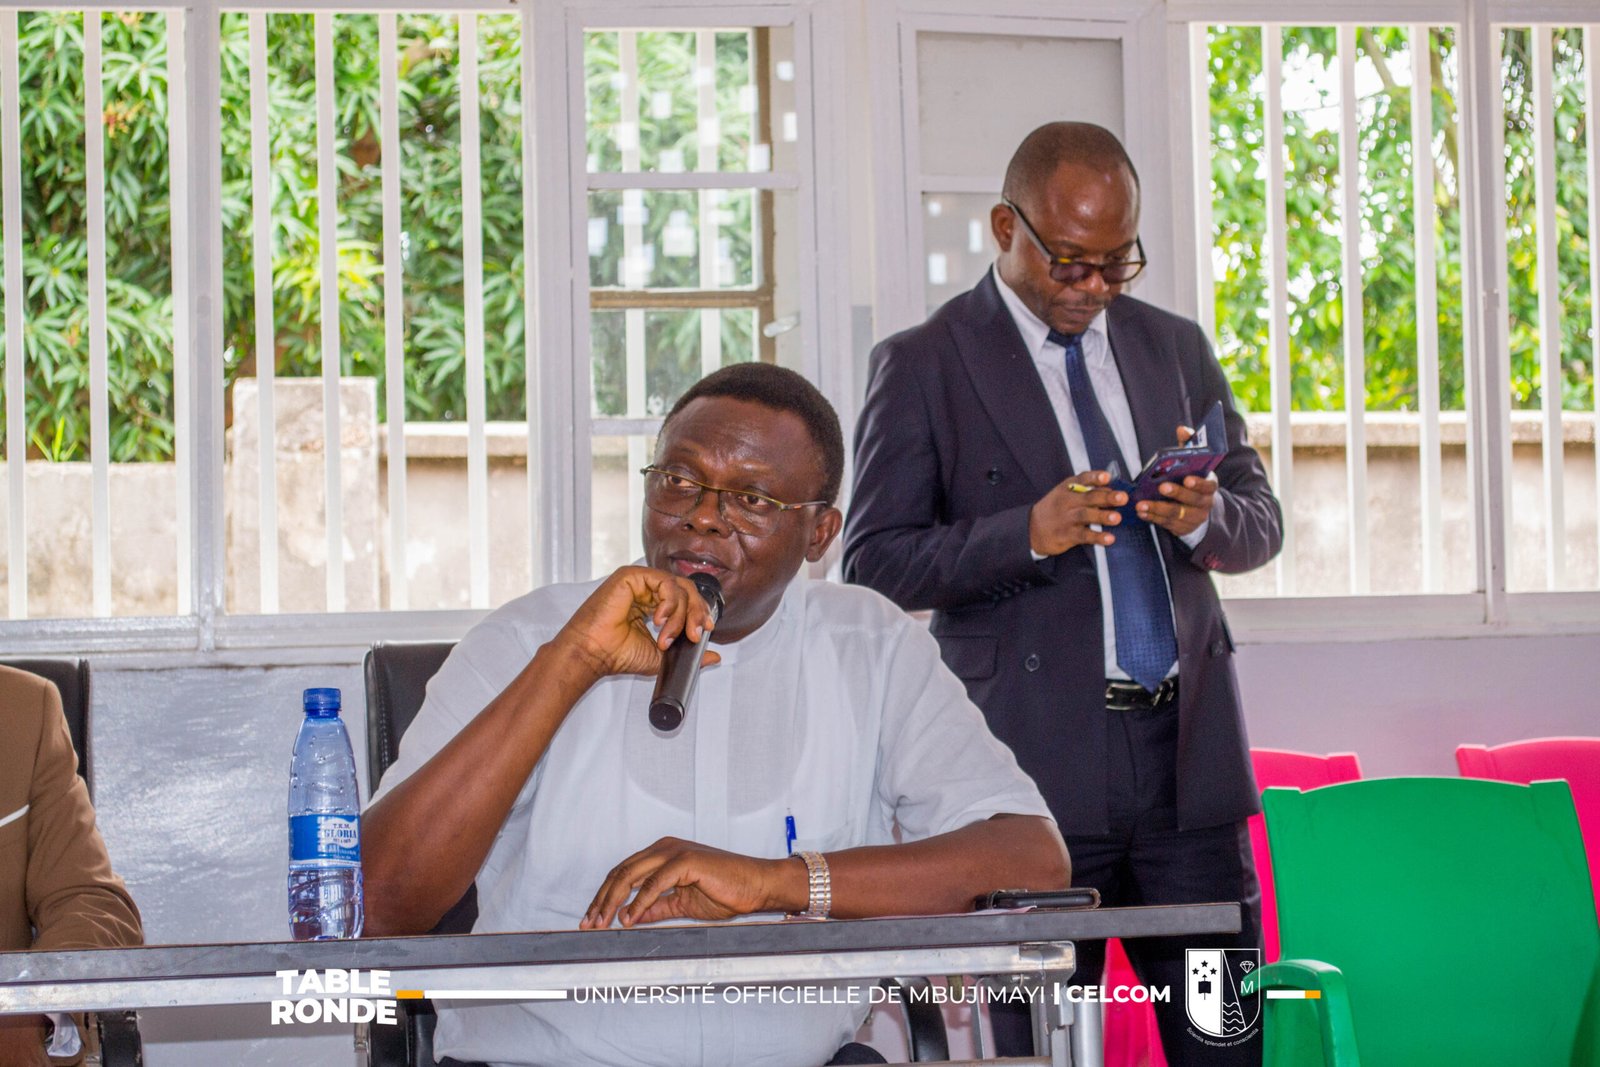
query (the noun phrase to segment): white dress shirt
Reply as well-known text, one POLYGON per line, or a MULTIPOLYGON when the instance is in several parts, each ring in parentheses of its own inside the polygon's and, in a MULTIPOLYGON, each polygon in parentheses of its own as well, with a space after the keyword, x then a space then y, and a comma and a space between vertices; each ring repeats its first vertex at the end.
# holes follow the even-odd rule
MULTIPOLYGON (((892 843, 897 822, 904 841, 928 838, 1004 812, 1049 817, 1045 802, 944 664, 932 635, 885 599, 862 587, 810 580, 802 573, 789 585, 773 618, 740 642, 716 645, 723 662, 702 672, 680 734, 665 738, 647 724, 653 678, 612 676, 599 681, 571 711, 521 791, 477 877, 480 931, 573 930, 610 869, 623 858, 668 835, 760 858, 786 856, 785 816, 795 818, 795 852, 892 843)), ((435 1050, 464 1060, 549 1065, 821 1064, 854 1035, 869 1006, 862 1004, 617 1005, 577 1003, 440 1006, 435 1050)), ((435 754, 502 690, 599 584, 593 583, 546 586, 501 608, 467 635, 434 679, 379 794, 380 798, 435 754)))
MULTIPOLYGON (((1079 473, 1093 469, 1073 404, 1065 366, 1064 347, 1047 339, 1051 328, 1029 309, 1001 277, 997 266, 992 272, 998 290, 1039 373, 1054 412, 1074 471, 1079 473)), ((1144 467, 1127 396, 1110 344, 1104 310, 1094 318, 1080 338, 1086 369, 1099 405, 1115 438, 1126 478, 1131 481, 1144 467)), ((1106 678, 1128 680, 1129 676, 1116 662, 1115 617, 1104 546, 1094 545, 1093 551, 1102 605, 1106 678)), ((1191 548, 1200 543, 1209 527, 1209 519, 1181 540, 1191 548)), ((1179 665, 1174 661, 1165 676, 1175 677, 1179 665)), ((1120 537, 1128 534, 1121 525, 1111 531, 1120 537)), ((1145 530, 1152 539, 1157 535, 1153 524, 1145 530)))

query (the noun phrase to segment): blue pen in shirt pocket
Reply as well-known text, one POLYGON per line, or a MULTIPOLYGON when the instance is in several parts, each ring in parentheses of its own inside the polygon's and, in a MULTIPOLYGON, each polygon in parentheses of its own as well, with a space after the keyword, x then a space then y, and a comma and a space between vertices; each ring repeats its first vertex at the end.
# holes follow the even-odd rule
POLYGON ((786 815, 785 822, 786 854, 792 855, 797 837, 796 824, 792 812, 786 815))

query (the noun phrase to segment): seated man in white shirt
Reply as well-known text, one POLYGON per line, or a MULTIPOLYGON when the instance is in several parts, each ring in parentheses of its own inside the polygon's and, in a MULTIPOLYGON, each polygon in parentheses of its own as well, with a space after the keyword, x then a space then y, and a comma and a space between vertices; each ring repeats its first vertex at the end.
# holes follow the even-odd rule
MULTIPOLYGON (((477 881, 480 931, 563 929, 802 912, 816 903, 811 867, 826 873, 835 918, 958 911, 995 888, 1063 888, 1071 878, 1067 852, 1036 788, 992 735, 925 629, 875 592, 800 576, 802 563, 820 560, 841 528, 842 435, 832 407, 801 375, 770 365, 744 364, 719 370, 690 389, 666 417, 645 482, 644 561, 596 582, 545 587, 511 602, 469 632, 428 687, 427 698, 363 823, 368 934, 424 933, 477 881), (669 736, 654 731, 646 712, 663 651, 682 630, 695 640, 709 629, 712 643, 683 725, 669 736), (720 580, 727 608, 716 624, 688 576, 701 571, 720 580), (786 819, 792 815, 795 839, 789 856, 786 819)), ((867 1005, 718 1003, 690 1005, 528 1004, 441 1006, 434 1048, 441 1057, 501 1064, 823 1064, 855 1033, 867 1005)))

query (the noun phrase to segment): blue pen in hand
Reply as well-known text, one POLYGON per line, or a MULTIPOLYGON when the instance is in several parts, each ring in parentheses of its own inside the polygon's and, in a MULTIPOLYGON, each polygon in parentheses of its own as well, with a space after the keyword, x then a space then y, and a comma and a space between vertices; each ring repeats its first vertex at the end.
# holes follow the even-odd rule
POLYGON ((786 850, 786 854, 792 855, 797 837, 795 820, 792 813, 786 815, 785 822, 786 850))

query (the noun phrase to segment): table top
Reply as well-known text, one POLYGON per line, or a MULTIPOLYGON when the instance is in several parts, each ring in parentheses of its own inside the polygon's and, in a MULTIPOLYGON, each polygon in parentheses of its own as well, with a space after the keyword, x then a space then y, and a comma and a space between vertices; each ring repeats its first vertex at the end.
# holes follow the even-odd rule
POLYGON ((228 943, 0 954, 0 1013, 265 1001, 281 994, 277 971, 380 969, 394 974, 394 988, 483 984, 487 989, 513 981, 570 989, 591 985, 655 983, 807 982, 893 974, 1028 973, 1072 968, 1071 942, 1112 937, 1174 936, 1237 932, 1240 923, 1236 902, 1171 906, 994 912, 852 920, 751 922, 640 927, 628 930, 491 933, 310 942, 228 943))

